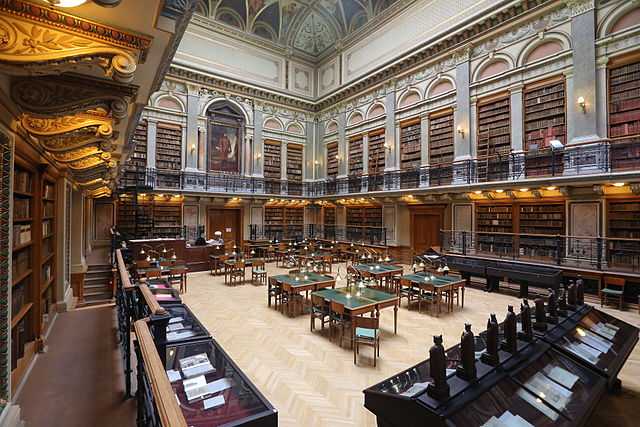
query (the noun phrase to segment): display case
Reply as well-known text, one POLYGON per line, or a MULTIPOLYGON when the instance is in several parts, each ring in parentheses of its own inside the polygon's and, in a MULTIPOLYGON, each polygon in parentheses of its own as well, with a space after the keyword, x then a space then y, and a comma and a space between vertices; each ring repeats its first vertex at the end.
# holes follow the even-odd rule
POLYGON ((256 388, 231 359, 217 342, 212 339, 167 346, 166 371, 187 424, 192 427, 235 426, 243 425, 260 426, 277 426, 277 411, 256 388))
POLYGON ((209 333, 187 306, 183 304, 169 303, 162 305, 166 312, 166 316, 160 316, 157 321, 154 318, 150 323, 150 328, 155 338, 159 336, 158 332, 156 328, 161 327, 165 328, 165 337, 167 345, 198 340, 211 337, 209 333))
POLYGON ((606 388, 605 380, 595 372, 579 364, 541 340, 535 340, 529 343, 518 340, 518 351, 514 355, 500 351, 500 363, 495 367, 483 363, 480 359, 486 345, 486 333, 482 332, 475 340, 477 379, 470 381, 463 380, 455 372, 460 360, 460 345, 446 350, 448 397, 437 400, 426 391, 431 382, 429 359, 365 390, 365 407, 375 413, 379 427, 444 426, 549 426, 554 425, 565 426, 584 425, 606 388))
POLYGON ((560 351, 594 370, 606 379, 609 387, 613 389, 619 388, 620 384, 617 375, 628 358, 639 339, 639 329, 632 325, 607 314, 592 307, 584 305, 584 309, 580 311, 568 322, 546 334, 544 338, 560 351))

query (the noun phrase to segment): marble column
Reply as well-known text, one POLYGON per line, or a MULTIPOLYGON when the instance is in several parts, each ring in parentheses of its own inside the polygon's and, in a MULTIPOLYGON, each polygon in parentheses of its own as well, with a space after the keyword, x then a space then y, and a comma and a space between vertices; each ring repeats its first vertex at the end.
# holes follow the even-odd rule
POLYGON ((429 117, 428 113, 421 115, 420 132, 421 138, 421 159, 420 166, 429 166, 429 117))
POLYGON ((306 135, 305 133, 306 139, 304 149, 304 154, 303 181, 310 181, 314 179, 314 171, 316 170, 315 161, 316 158, 315 153, 315 128, 316 122, 309 120, 305 122, 306 135))
POLYGON ((597 134, 603 138, 608 137, 608 91, 607 70, 609 59, 608 57, 598 58, 596 72, 597 97, 595 98, 599 101, 595 104, 597 120, 597 134))
POLYGON ((199 87, 192 85, 188 85, 187 104, 187 120, 186 127, 185 150, 186 154, 183 163, 186 170, 196 170, 198 166, 198 154, 199 150, 198 129, 198 118, 200 114, 200 100, 199 87), (190 148, 192 144, 196 144, 196 150, 191 150, 190 148))
POLYGON ((572 2, 572 6, 571 33, 573 60, 573 79, 570 91, 567 83, 567 116, 568 136, 568 144, 572 144, 598 140, 605 135, 598 135, 598 109, 596 105, 596 48, 595 44, 596 36, 596 12, 593 0, 572 2), (578 98, 584 98, 585 106, 584 111, 578 102, 578 98))
POLYGON ((157 121, 152 119, 148 119, 147 136, 147 168, 152 169, 156 167, 156 145, 157 125, 157 121))
POLYGON ((256 107, 254 110, 254 124, 253 147, 253 176, 258 177, 264 177, 264 164, 263 159, 264 155, 263 130, 263 112, 256 107), (261 153, 260 157, 255 156, 255 153, 261 153))
POLYGON ((389 87, 385 99, 386 120, 385 121, 385 145, 391 149, 385 148, 385 171, 399 170, 399 144, 397 143, 395 118, 396 102, 396 94, 392 87, 389 87))
POLYGON ((369 156, 369 136, 368 134, 364 134, 362 140, 363 147, 362 151, 363 161, 363 167, 362 174, 364 175, 368 175, 369 171, 368 172, 369 160, 368 162, 369 156))

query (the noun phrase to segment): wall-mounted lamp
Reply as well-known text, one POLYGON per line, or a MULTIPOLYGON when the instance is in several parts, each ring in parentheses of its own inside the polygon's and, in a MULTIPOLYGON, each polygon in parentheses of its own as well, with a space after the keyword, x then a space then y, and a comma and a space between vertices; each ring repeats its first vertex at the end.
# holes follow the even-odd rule
POLYGON ((465 133, 462 127, 462 126, 459 125, 457 128, 457 133, 461 135, 462 138, 464 138, 464 135, 465 133))
POLYGON ((190 147, 191 154, 192 152, 193 154, 196 150, 196 144, 194 143, 192 143, 190 147))
POLYGON ((336 155, 335 158, 336 160, 340 161, 340 155, 336 155))
POLYGON ((577 102, 583 113, 586 113, 586 104, 585 99, 583 96, 579 96, 581 97, 578 97, 577 102))
POLYGON ((257 153, 256 154, 256 158, 257 160, 261 159, 262 155, 263 154, 259 152, 257 153))
POLYGON ((387 143, 385 142, 384 146, 386 150, 391 151, 392 149, 392 145, 391 143, 387 143))
POLYGON ((320 161, 319 160, 315 160, 314 163, 316 166, 320 165, 320 161))

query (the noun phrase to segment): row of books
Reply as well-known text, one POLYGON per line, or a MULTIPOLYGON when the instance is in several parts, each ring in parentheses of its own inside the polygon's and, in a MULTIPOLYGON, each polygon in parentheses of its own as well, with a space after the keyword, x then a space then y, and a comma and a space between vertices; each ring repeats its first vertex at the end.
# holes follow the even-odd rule
POLYGON ((53 199, 55 194, 54 190, 54 186, 49 184, 45 184, 43 192, 43 197, 46 199, 53 199))
POLYGON ((30 269, 31 265, 31 249, 26 249, 13 254, 12 265, 12 276, 15 278, 23 274, 30 269))
POLYGON ((30 282, 28 281, 22 281, 21 283, 12 288, 11 300, 11 304, 12 316, 15 316, 21 309, 25 304, 28 299, 28 293, 30 282))
POLYGON ((21 198, 14 198, 14 218, 22 219, 31 217, 31 199, 21 198))
POLYGON ((44 220, 42 224, 42 235, 46 237, 53 233, 52 225, 52 221, 48 220, 44 220))
POLYGON ((16 170, 14 177, 14 191, 26 193, 30 193, 32 190, 31 172, 16 170))

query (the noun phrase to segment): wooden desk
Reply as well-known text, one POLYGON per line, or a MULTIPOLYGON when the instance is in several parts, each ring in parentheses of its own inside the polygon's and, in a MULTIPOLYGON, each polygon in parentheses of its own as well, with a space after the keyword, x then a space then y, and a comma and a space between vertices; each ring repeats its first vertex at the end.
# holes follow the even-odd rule
POLYGON ((411 274, 404 275, 400 278, 410 281, 412 285, 414 285, 426 290, 431 290, 436 294, 438 310, 438 315, 441 311, 442 295, 447 292, 451 293, 447 306, 447 312, 453 311, 453 300, 452 293, 457 289, 461 291, 461 306, 464 307, 464 293, 466 280, 455 276, 433 276, 427 273, 413 273, 411 274))

